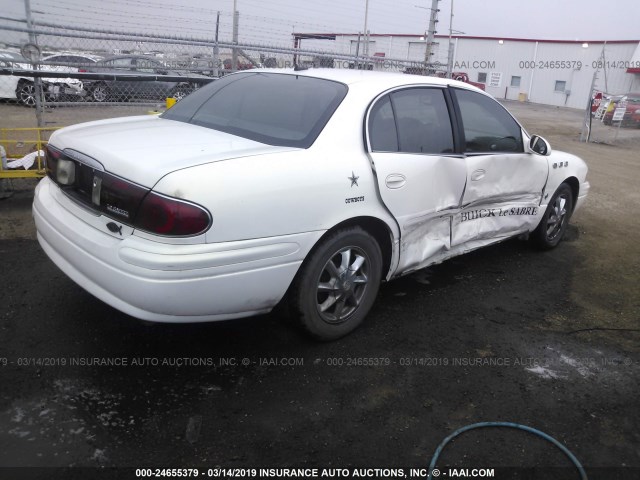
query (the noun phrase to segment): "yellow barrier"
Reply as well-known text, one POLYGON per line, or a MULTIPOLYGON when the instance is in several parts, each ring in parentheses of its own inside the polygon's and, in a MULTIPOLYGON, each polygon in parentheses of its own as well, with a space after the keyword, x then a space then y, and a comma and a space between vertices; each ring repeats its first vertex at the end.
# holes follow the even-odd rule
MULTIPOLYGON (((34 151, 43 150, 52 132, 63 127, 46 127, 44 128, 0 128, 0 143, 6 151, 8 160, 17 159, 21 158, 34 151)), ((39 178, 45 176, 44 162, 44 158, 38 154, 33 168, 26 170, 21 167, 17 169, 3 169, 0 163, 0 178, 39 178)))

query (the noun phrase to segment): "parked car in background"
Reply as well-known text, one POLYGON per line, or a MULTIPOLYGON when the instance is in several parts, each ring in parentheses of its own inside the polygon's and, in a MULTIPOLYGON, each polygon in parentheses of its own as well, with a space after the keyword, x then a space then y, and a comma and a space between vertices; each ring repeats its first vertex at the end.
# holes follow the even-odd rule
POLYGON ((623 125, 626 125, 636 127, 640 127, 640 93, 628 93, 625 100, 626 104, 626 109, 625 114, 623 120, 623 125))
MULTIPOLYGON (((99 61, 102 57, 87 54, 71 53, 64 52, 47 56, 41 60, 41 68, 44 70, 68 74, 69 73, 76 73, 82 70, 84 71, 88 67, 99 61)), ((62 94, 59 99, 62 101, 70 101, 82 99, 86 96, 86 90, 82 96, 62 94)))
MULTIPOLYGON (((0 98, 15 99, 21 104, 32 107, 36 105, 35 96, 36 89, 33 77, 26 76, 4 75, 0 77, 0 98)), ((82 98, 85 93, 82 82, 76 79, 65 77, 49 78, 42 78, 42 82, 45 98, 45 100, 52 101, 73 98, 82 98)), ((31 70, 32 67, 28 60, 17 53, 8 51, 0 51, 0 69, 6 69, 10 71, 21 70, 31 70)), ((41 69, 46 69, 42 65, 41 69)))
POLYGON ((218 59, 217 61, 210 57, 198 57, 192 59, 189 63, 188 67, 190 74, 193 73, 200 74, 208 76, 212 76, 216 71, 216 66, 219 73, 222 68, 222 62, 218 59))
POLYGON ((640 127, 640 93, 627 93, 629 94, 612 97, 610 101, 613 102, 614 106, 609 105, 607 108, 602 120, 605 125, 612 125, 614 112, 617 107, 624 105, 626 109, 622 121, 621 126, 633 126, 640 127))
MULTIPOLYGON (((433 70, 435 69, 420 67, 406 67, 403 72, 406 74, 428 76, 434 76, 438 78, 446 78, 447 76, 446 72, 438 71, 433 70)), ((482 90, 486 90, 486 84, 478 82, 474 82, 470 80, 468 74, 465 72, 452 72, 450 77, 455 80, 470 84, 482 90)))
POLYGON ((173 97, 179 100, 197 89, 200 85, 194 82, 188 81, 164 80, 163 77, 176 77, 183 76, 209 78, 204 75, 193 74, 169 69, 163 62, 152 57, 139 55, 123 55, 103 59, 86 68, 86 72, 137 77, 137 79, 101 80, 86 81, 86 88, 92 100, 98 102, 110 101, 147 100, 163 100, 168 97, 173 97), (149 79, 138 79, 145 76, 149 79))
MULTIPOLYGON (((255 65, 249 62, 243 61, 238 60, 236 67, 237 72, 238 71, 248 70, 252 69, 257 68, 255 65)), ((233 63, 231 59, 224 59, 223 64, 224 72, 228 74, 233 72, 232 67, 233 67, 233 63)))
POLYGON ((587 165, 577 156, 553 150, 544 138, 529 134, 493 97, 468 84, 450 79, 342 69, 276 70, 252 70, 228 75, 195 92, 159 116, 141 116, 79 124, 53 132, 46 150, 47 176, 36 187, 33 211, 40 244, 51 259, 78 284, 113 307, 138 318, 159 322, 192 322, 231 319, 268 312, 284 299, 303 328, 316 338, 331 340, 347 334, 362 322, 375 301, 380 283, 493 243, 524 234, 543 250, 558 246, 571 216, 588 196, 587 165))
POLYGON ((44 57, 41 62, 44 68, 51 71, 75 73, 81 70, 85 71, 89 67, 93 66, 97 62, 103 58, 95 55, 74 53, 57 53, 44 57))

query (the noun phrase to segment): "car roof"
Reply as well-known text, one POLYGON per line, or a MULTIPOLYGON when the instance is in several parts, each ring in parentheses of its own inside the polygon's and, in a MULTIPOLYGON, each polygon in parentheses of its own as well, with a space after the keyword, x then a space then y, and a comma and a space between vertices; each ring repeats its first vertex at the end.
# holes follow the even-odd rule
POLYGON ((157 57, 149 55, 137 55, 133 54, 129 55, 127 54, 123 54, 125 55, 120 55, 108 57, 103 58, 101 61, 107 61, 117 59, 126 58, 131 59, 136 58, 149 60, 154 60, 159 62, 162 63, 162 60, 157 57))
POLYGON ((395 86, 423 85, 442 86, 452 85, 484 93, 482 90, 469 84, 451 79, 438 77, 399 73, 397 72, 387 72, 347 69, 319 68, 310 68, 301 70, 287 69, 261 69, 245 70, 237 73, 274 73, 303 76, 326 79, 340 82, 349 85, 354 85, 360 83, 366 83, 372 86, 376 85, 383 89, 391 88, 395 86))
POLYGON ((71 52, 56 52, 58 53, 51 54, 43 58, 43 60, 45 60, 57 57, 64 56, 71 56, 80 57, 88 59, 95 61, 102 59, 102 57, 96 55, 90 54, 71 52))
POLYGON ((16 52, 9 51, 5 50, 1 50, 3 51, 0 51, 0 58, 6 59, 10 59, 14 61, 21 62, 23 63, 28 62, 22 55, 16 52))

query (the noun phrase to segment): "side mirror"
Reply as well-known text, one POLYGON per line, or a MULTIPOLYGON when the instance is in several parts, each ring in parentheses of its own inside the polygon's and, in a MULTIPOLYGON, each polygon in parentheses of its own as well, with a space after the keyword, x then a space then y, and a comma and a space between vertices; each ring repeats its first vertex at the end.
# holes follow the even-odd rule
POLYGON ((529 145, 530 150, 534 153, 545 156, 549 156, 551 153, 551 147, 549 143, 542 137, 537 135, 533 135, 530 140, 529 145))

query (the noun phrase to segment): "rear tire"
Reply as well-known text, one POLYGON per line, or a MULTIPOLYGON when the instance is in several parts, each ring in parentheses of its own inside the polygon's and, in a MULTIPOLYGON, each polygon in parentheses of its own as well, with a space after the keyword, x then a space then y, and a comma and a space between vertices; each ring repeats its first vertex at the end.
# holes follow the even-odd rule
POLYGON ((92 87, 91 93, 91 97, 93 101, 101 103, 109 100, 110 94, 105 84, 100 83, 92 87))
POLYGON ((337 231, 326 238, 310 254, 303 264, 294 281, 290 299, 292 310, 304 330, 314 338, 325 341, 334 340, 347 335, 361 324, 371 308, 377 295, 381 279, 382 255, 380 248, 374 237, 359 227, 352 227, 337 231))
POLYGON ((35 102, 36 88, 34 83, 25 80, 21 80, 18 84, 16 91, 16 96, 19 102, 24 105, 30 107, 35 107, 35 102))
POLYGON ((559 244, 565 233, 573 210, 573 193, 571 187, 566 183, 562 183, 557 189, 548 205, 544 215, 536 229, 531 236, 533 243, 539 248, 547 250, 554 248, 559 244))

